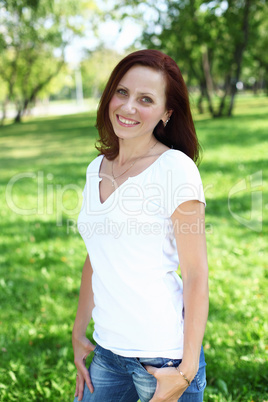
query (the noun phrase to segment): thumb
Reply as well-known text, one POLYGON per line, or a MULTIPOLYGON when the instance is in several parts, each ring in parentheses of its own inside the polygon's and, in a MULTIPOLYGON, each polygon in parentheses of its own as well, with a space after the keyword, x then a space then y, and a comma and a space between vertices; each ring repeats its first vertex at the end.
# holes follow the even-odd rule
POLYGON ((155 376, 156 373, 158 369, 155 367, 151 366, 147 365, 149 366, 144 366, 148 373, 154 376, 155 376))

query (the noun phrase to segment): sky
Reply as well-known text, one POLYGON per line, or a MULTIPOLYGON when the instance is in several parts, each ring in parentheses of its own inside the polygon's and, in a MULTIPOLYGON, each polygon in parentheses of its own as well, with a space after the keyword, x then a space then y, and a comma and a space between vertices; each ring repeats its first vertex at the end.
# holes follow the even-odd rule
MULTIPOLYGON (((107 47, 115 50, 119 53, 123 53, 125 49, 131 45, 142 33, 142 27, 129 18, 120 24, 115 21, 108 21, 101 24, 99 30, 100 39, 107 47)), ((83 55, 83 47, 93 51, 99 42, 90 32, 87 37, 83 38, 76 38, 71 45, 67 46, 65 53, 67 62, 74 65, 78 65, 83 55)))

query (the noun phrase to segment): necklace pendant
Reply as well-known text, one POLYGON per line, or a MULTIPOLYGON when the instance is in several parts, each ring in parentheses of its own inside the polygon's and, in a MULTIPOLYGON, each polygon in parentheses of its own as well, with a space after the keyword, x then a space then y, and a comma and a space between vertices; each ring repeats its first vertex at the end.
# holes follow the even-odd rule
POLYGON ((115 179, 112 179, 112 187, 116 186, 115 185, 115 179))

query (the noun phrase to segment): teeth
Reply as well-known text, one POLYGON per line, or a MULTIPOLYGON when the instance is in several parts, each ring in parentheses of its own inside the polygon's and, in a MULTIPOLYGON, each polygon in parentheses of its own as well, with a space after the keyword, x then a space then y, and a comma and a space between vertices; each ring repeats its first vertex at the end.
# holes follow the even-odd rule
POLYGON ((122 116, 118 116, 119 119, 122 123, 130 125, 134 125, 138 124, 138 122, 130 121, 121 117, 122 116))

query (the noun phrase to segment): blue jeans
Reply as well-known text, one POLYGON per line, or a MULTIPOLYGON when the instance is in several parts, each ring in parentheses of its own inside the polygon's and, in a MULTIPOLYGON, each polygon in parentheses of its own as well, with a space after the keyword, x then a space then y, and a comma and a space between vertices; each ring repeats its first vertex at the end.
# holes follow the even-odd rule
MULTIPOLYGON (((86 384, 84 390, 82 402, 136 402, 140 399, 141 402, 147 402, 153 397, 156 387, 156 381, 155 377, 148 373, 143 365, 150 365, 159 368, 174 366, 175 367, 179 365, 181 360, 177 359, 159 358, 130 358, 117 355, 97 345, 94 351, 94 356, 91 364, 89 368, 89 372, 94 389, 93 395, 91 394, 86 384)), ((204 390, 206 385, 206 379, 204 351, 202 347, 200 357, 199 369, 191 384, 179 399, 179 402, 202 402, 204 390)), ((79 401, 77 397, 73 401, 75 402, 79 401)))

